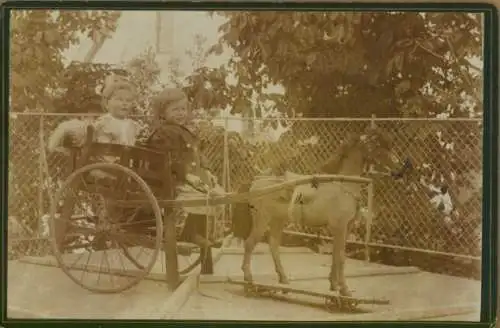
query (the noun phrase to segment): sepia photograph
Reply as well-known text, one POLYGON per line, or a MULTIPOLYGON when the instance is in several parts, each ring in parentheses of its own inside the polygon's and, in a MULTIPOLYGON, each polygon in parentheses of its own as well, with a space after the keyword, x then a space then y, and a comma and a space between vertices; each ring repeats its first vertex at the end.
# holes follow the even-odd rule
POLYGON ((10 13, 9 98, 7 319, 11 319, 299 321, 479 321, 481 309, 481 265, 483 218, 483 145, 485 17, 484 11, 417 11, 167 10, 11 9, 10 13))

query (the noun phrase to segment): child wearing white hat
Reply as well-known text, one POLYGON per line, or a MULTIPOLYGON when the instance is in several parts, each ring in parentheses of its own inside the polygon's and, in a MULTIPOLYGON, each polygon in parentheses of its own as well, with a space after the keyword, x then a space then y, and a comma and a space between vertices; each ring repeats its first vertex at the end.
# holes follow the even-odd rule
MULTIPOLYGON (((49 138, 48 145, 49 152, 58 151, 69 153, 68 148, 83 146, 86 138, 87 126, 90 124, 94 127, 94 140, 101 143, 112 143, 126 145, 134 145, 139 132, 139 125, 134 121, 128 118, 134 106, 137 95, 135 88, 130 81, 121 76, 111 74, 105 79, 102 91, 102 106, 108 112, 91 123, 78 119, 69 120, 59 124, 49 138)), ((103 156, 102 160, 113 163, 116 159, 109 156, 103 156)))

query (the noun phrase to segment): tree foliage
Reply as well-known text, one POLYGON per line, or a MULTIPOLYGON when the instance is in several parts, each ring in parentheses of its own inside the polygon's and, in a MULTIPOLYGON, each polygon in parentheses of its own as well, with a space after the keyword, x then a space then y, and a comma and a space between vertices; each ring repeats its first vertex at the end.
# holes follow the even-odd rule
POLYGON ((76 11, 66 10, 62 11, 48 10, 14 10, 11 16, 11 54, 10 58, 11 78, 12 111, 31 111, 46 107, 44 103, 53 96, 61 93, 61 84, 64 80, 65 68, 63 59, 64 51, 75 45, 79 44, 81 35, 89 37, 102 30, 115 31, 120 12, 102 11, 76 11))
POLYGON ((469 115, 461 104, 469 97, 476 111, 482 109, 479 98, 482 76, 472 74, 473 68, 468 59, 472 57, 481 58, 482 44, 481 16, 466 13, 358 12, 285 12, 259 11, 255 12, 221 12, 228 20, 219 28, 222 35, 218 43, 211 48, 212 54, 221 54, 227 47, 235 53, 226 68, 200 70, 197 75, 191 77, 191 86, 199 93, 210 93, 210 105, 216 104, 221 107, 231 104, 235 113, 249 106, 249 100, 255 95, 261 102, 267 100, 265 90, 271 84, 282 85, 286 91, 283 97, 272 95, 278 110, 292 114, 292 110, 307 116, 365 117, 375 113, 378 117, 411 116, 432 116, 445 112, 455 116, 469 115), (236 85, 225 83, 230 73, 235 75, 236 85))
POLYGON ((103 113, 102 102, 100 92, 103 86, 105 77, 112 72, 116 74, 126 75, 128 73, 124 69, 107 64, 79 62, 75 61, 69 64, 63 71, 63 73, 58 82, 60 92, 52 97, 45 97, 52 102, 46 102, 44 108, 46 112, 54 111, 62 113, 103 113))
POLYGON ((156 55, 152 48, 148 48, 142 52, 127 63, 124 68, 127 72, 131 80, 136 86, 139 98, 137 101, 137 114, 150 114, 150 104, 152 96, 156 93, 156 86, 158 86, 160 82, 160 67, 157 60, 156 55))
MULTIPOLYGON (((81 36, 90 36, 104 28, 110 31, 114 31, 120 12, 86 11, 24 10, 11 11, 10 70, 11 103, 10 112, 43 111, 59 111, 72 112, 87 110, 92 102, 90 98, 79 97, 86 94, 82 89, 83 81, 79 84, 73 84, 81 79, 75 73, 87 70, 76 64, 65 68, 64 51, 79 44, 81 36), (66 103, 64 97, 69 88, 75 95, 71 103, 66 103), (89 102, 84 106, 85 101, 89 102)), ((48 207, 41 208, 39 189, 44 178, 40 173, 41 129, 41 117, 24 115, 18 116, 12 115, 9 124, 10 135, 9 142, 9 215, 24 220, 27 226, 36 231, 38 219, 48 207)), ((58 122, 53 119, 43 125, 45 132, 51 131, 58 122)), ((47 205, 48 201, 45 193, 42 205, 47 205)), ((86 89, 94 87, 85 84, 86 89)))
POLYGON ((60 88, 65 91, 53 99, 54 106, 58 112, 69 113, 101 113, 105 110, 102 106, 101 92, 104 85, 104 80, 106 76, 112 73, 120 75, 127 76, 137 89, 138 98, 135 110, 132 114, 137 115, 149 115, 149 104, 152 97, 156 91, 155 87, 159 82, 160 69, 154 53, 149 47, 123 65, 115 65, 96 63, 72 62, 64 69, 64 73, 59 83, 60 88))

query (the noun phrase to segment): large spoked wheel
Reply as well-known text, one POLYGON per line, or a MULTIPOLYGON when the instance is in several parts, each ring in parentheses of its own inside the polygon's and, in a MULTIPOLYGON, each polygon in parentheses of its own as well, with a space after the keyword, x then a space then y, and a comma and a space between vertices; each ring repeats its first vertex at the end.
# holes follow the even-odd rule
POLYGON ((161 212, 158 202, 150 188, 142 178, 131 169, 115 163, 97 163, 87 165, 74 171, 65 181, 56 195, 54 202, 51 206, 51 241, 55 256, 62 270, 76 283, 84 288, 94 292, 107 293, 121 292, 132 287, 141 281, 151 270, 155 264, 162 244, 163 229, 161 212))

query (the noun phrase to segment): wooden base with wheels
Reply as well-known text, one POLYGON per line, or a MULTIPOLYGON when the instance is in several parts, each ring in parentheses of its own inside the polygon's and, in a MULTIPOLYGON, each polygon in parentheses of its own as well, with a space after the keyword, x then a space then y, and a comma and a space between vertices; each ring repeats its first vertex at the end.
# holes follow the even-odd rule
POLYGON ((284 294, 294 293, 295 294, 319 297, 324 299, 326 309, 333 312, 334 311, 342 310, 347 311, 354 311, 360 304, 387 305, 391 302, 387 301, 389 300, 377 299, 359 298, 355 297, 342 296, 335 292, 327 292, 299 289, 290 285, 278 284, 268 284, 253 282, 248 282, 240 280, 236 280, 228 279, 228 283, 242 285, 244 286, 245 295, 253 297, 272 297, 276 295, 280 292, 284 294))

